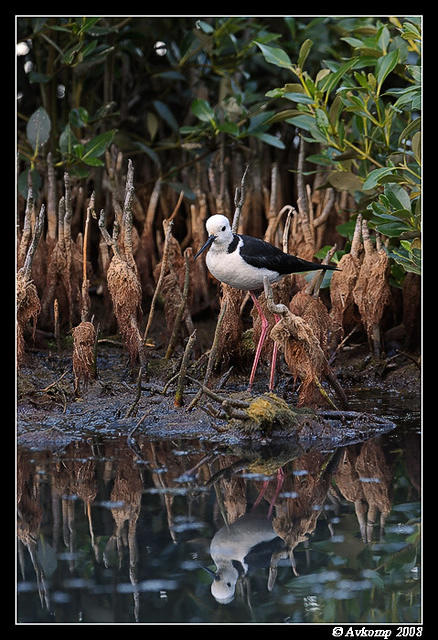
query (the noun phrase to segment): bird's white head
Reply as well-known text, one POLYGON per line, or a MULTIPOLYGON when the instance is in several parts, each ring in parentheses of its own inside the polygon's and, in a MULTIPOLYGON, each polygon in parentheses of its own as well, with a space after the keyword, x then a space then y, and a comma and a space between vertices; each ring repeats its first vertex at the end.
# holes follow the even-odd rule
POLYGON ((231 227, 228 218, 223 215, 219 214, 215 214, 209 218, 206 222, 206 228, 209 236, 215 235, 215 240, 218 244, 223 243, 229 243, 233 238, 231 227))
POLYGON ((213 246, 220 248, 224 246, 228 246, 233 239, 233 233, 228 218, 220 214, 215 214, 206 220, 206 228, 209 235, 207 241, 194 257, 195 259, 207 249, 213 246))

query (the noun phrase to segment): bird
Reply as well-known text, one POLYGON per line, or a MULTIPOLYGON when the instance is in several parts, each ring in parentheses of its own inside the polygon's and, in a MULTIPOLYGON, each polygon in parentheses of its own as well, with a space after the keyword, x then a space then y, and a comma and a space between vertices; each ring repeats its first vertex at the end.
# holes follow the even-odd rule
MULTIPOLYGON (((335 266, 320 264, 308 261, 284 252, 270 243, 255 237, 233 232, 228 218, 221 214, 214 214, 207 219, 206 226, 208 237, 205 243, 194 256, 195 261, 207 248, 206 264, 209 271, 214 278, 236 289, 248 291, 261 320, 262 329, 257 347, 249 381, 248 391, 252 390, 256 371, 269 324, 257 299, 255 292, 262 290, 264 286, 264 276, 266 276, 271 284, 278 281, 288 274, 320 270, 339 270, 335 266)), ((269 385, 269 390, 273 392, 277 351, 278 347, 274 344, 269 385)), ((279 322, 279 317, 274 315, 275 322, 279 322)))
POLYGON ((243 515, 229 525, 226 525, 216 532, 210 543, 210 554, 216 566, 216 572, 207 567, 203 567, 213 578, 210 591, 218 603, 227 604, 233 600, 237 581, 239 576, 247 574, 249 566, 247 557, 258 545, 272 541, 278 538, 278 534, 273 530, 271 521, 264 516, 260 511, 253 511, 243 515))

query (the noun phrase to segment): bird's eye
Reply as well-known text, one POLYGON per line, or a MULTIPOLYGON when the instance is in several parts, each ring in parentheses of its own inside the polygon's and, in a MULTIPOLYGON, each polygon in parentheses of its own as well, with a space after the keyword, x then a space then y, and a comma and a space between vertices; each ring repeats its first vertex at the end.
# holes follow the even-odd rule
POLYGON ((221 230, 224 231, 225 231, 226 227, 227 226, 223 226, 221 230))

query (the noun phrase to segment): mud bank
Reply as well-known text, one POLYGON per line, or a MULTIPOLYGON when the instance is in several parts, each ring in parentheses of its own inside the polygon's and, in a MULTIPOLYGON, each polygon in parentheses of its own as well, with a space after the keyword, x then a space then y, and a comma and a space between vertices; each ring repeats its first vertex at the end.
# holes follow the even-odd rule
MULTIPOLYGON (((70 442, 97 436, 107 437, 134 434, 163 439, 177 437, 198 438, 231 444, 247 440, 270 441, 273 437, 298 442, 304 446, 317 441, 324 447, 339 446, 362 440, 395 427, 389 416, 380 416, 377 403, 374 411, 358 402, 358 397, 366 391, 370 399, 375 394, 391 392, 397 394, 399 402, 404 399, 410 405, 420 406, 420 370, 412 358, 404 355, 378 362, 369 357, 364 346, 359 345, 338 355, 335 370, 352 402, 344 416, 336 411, 311 412, 298 428, 286 428, 278 422, 272 432, 243 430, 237 421, 214 417, 206 412, 206 397, 188 412, 187 407, 200 388, 187 382, 184 392, 184 407, 174 408, 174 388, 171 384, 163 395, 163 387, 180 364, 177 358, 163 365, 161 359, 151 360, 148 373, 142 382, 140 398, 137 403, 138 387, 122 349, 107 343, 98 352, 98 378, 77 396, 75 392, 70 353, 54 353, 39 351, 28 353, 26 365, 19 372, 17 378, 17 441, 19 445, 32 448, 61 448, 70 442)), ((246 377, 237 375, 229 379, 219 393, 224 397, 238 397, 250 402, 266 393, 266 380, 262 368, 253 394, 246 394, 246 377)), ((281 374, 275 392, 289 408, 294 408, 294 395, 290 377, 281 374)))

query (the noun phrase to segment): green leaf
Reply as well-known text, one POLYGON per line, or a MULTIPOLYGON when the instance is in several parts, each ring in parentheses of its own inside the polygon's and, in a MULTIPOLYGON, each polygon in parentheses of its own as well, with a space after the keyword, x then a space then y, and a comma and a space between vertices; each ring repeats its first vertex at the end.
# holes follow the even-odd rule
POLYGON ((398 145, 401 145, 403 140, 407 139, 408 138, 415 132, 421 128, 421 118, 416 118, 416 119, 410 122, 404 129, 400 135, 398 141, 398 145))
POLYGON ((204 21, 200 20, 196 20, 196 28, 200 29, 205 33, 209 34, 214 32, 214 28, 209 24, 204 21))
MULTIPOLYGON (((29 171, 28 169, 21 172, 18 178, 17 183, 18 190, 21 195, 27 200, 28 188, 28 175, 29 171)), ((34 194, 38 193, 41 187, 41 177, 37 170, 35 169, 31 171, 33 191, 34 194)))
POLYGON ((397 48, 391 52, 379 58, 376 64, 375 73, 376 71, 377 85, 377 94, 379 95, 382 84, 385 79, 389 74, 393 70, 397 64, 399 56, 399 52, 397 48))
POLYGON ((330 166, 334 165, 333 164, 333 160, 321 154, 313 154, 306 157, 306 161, 311 162, 316 164, 320 164, 330 166))
POLYGON ((51 122, 47 113, 43 107, 39 107, 31 116, 27 122, 26 131, 27 138, 31 144, 34 150, 43 145, 49 138, 51 127, 51 122))
POLYGON ((86 164, 90 166, 104 166, 104 163, 100 158, 91 156, 86 156, 88 157, 82 157, 81 160, 86 164))
POLYGON ((81 156, 82 161, 88 164, 89 158, 96 158, 103 154, 106 149, 111 142, 117 130, 115 129, 100 134, 89 141, 84 145, 83 153, 81 156))
POLYGON ((391 183, 386 185, 384 189, 384 194, 388 200, 391 206, 396 209, 404 209, 410 212, 411 210, 411 203, 409 195, 407 191, 402 187, 400 185, 391 183))
POLYGON ((303 69, 306 60, 311 49, 313 45, 313 41, 309 39, 306 39, 301 46, 299 53, 298 60, 298 68, 303 69))
POLYGON ((176 120, 169 108, 162 102, 157 100, 152 102, 159 115, 166 121, 170 128, 177 132, 179 128, 176 120))
POLYGON ((223 122, 218 124, 217 126, 218 130, 222 132, 227 133, 234 136, 238 136, 240 132, 237 123, 232 122, 227 120, 223 122))
POLYGON ((323 92, 327 92, 330 93, 336 86, 341 79, 357 62, 358 58, 354 57, 341 65, 337 71, 326 76, 321 83, 320 88, 323 92))
POLYGON ((414 134, 414 135, 412 139, 412 148, 414 155, 414 156, 418 163, 419 165, 421 162, 421 132, 419 131, 414 134))
POLYGON ((363 184, 361 179, 357 175, 347 171, 337 171, 339 172, 334 172, 329 175, 328 178, 329 183, 337 190, 343 190, 352 192, 359 190, 359 191, 363 190, 363 184))
POLYGON ((158 154, 152 149, 150 147, 139 141, 134 142, 134 146, 138 148, 147 154, 153 161, 159 168, 161 164, 158 154))
POLYGON ((70 124, 68 123, 62 132, 59 139, 59 147, 62 154, 71 154, 73 151, 73 146, 78 143, 78 141, 71 128, 70 124))
POLYGON ((262 132, 252 132, 251 134, 266 143, 270 145, 281 149, 285 149, 285 145, 284 144, 280 139, 275 136, 262 132))
POLYGON ((261 42, 253 41, 260 49, 266 61, 277 66, 285 68, 292 69, 292 64, 290 59, 287 53, 281 49, 277 47, 273 47, 266 45, 259 43, 261 42))
POLYGON ((293 93, 284 93, 283 97, 294 102, 308 104, 312 104, 314 103, 314 99, 304 94, 295 92, 291 92, 293 93))
POLYGON ((158 130, 159 123, 157 118, 156 115, 152 112, 147 112, 146 117, 146 122, 147 128, 151 141, 153 141, 155 137, 158 130))
POLYGON ((296 109, 287 109, 276 113, 268 119, 265 123, 267 125, 273 124, 273 123, 289 119, 294 116, 300 115, 302 113, 296 109))
POLYGON ((327 115, 322 109, 318 108, 315 113, 316 125, 318 128, 322 133, 326 133, 330 125, 327 115))
POLYGON ((69 115, 69 119, 70 123, 73 127, 79 128, 87 125, 89 119, 89 115, 87 110, 83 107, 79 107, 71 110, 69 115))
POLYGON ((365 181, 362 186, 363 191, 373 189, 378 185, 379 179, 383 176, 389 175, 395 171, 395 167, 385 167, 379 168, 374 170, 369 173, 365 181))
POLYGON ((294 125, 294 126, 307 131, 310 131, 311 127, 315 125, 315 119, 311 116, 306 114, 302 114, 304 115, 295 116, 286 120, 290 124, 294 125))
POLYGON ((191 110, 201 121, 206 122, 215 123, 215 114, 213 109, 208 102, 204 99, 194 99, 191 105, 191 110))

